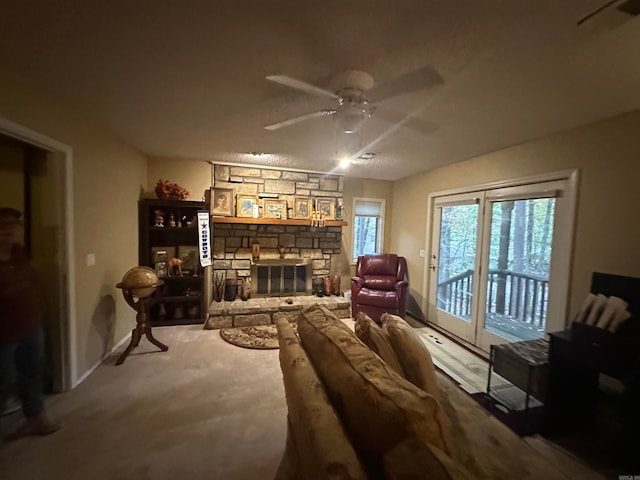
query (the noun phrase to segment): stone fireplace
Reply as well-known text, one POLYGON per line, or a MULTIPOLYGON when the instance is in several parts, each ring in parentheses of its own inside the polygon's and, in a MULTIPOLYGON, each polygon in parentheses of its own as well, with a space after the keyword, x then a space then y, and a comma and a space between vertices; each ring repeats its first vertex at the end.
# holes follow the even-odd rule
POLYGON ((224 272, 227 278, 252 279, 251 299, 246 300, 211 302, 205 327, 211 329, 269 324, 281 317, 293 322, 300 310, 306 306, 319 303, 331 310, 340 318, 350 318, 350 303, 342 296, 311 296, 313 279, 340 272, 340 256, 342 248, 342 228, 347 222, 330 220, 324 227, 311 227, 311 220, 293 219, 293 208, 296 197, 337 202, 342 199, 343 176, 257 168, 250 168, 215 164, 213 188, 233 189, 234 195, 253 195, 261 206, 266 199, 286 200, 287 218, 264 218, 212 217, 211 234, 213 246, 213 272, 224 272), (253 247, 259 243, 259 258, 253 258, 253 247))
MULTIPOLYGON (((252 278, 252 294, 277 296, 311 294, 313 278, 320 278, 338 270, 338 261, 342 247, 342 226, 311 227, 310 222, 274 219, 272 223, 266 218, 255 219, 249 218, 213 218, 212 227, 213 257, 213 270, 226 272, 227 278, 252 278), (260 244, 260 258, 255 263, 252 259, 252 246, 256 243, 260 244), (279 252, 283 249, 284 259, 279 252)), ((215 188, 229 188, 234 190, 235 195, 263 195, 287 201, 289 220, 293 215, 292 209, 296 197, 337 200, 342 198, 343 176, 228 166, 215 164, 214 168, 215 188)))

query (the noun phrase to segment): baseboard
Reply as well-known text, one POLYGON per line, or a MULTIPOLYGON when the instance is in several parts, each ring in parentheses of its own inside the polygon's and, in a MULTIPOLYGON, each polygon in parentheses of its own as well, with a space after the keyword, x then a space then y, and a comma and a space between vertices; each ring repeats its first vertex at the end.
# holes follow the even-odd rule
POLYGON ((447 331, 441 327, 428 321, 427 320, 426 325, 456 344, 478 357, 487 362, 489 361, 489 353, 485 352, 474 345, 455 335, 447 331))
POLYGON ((124 337, 113 346, 109 352, 104 354, 101 358, 88 369, 79 377, 75 381, 73 384, 72 389, 76 387, 81 383, 103 363, 105 359, 109 357, 131 338, 131 334, 127 333, 124 337))

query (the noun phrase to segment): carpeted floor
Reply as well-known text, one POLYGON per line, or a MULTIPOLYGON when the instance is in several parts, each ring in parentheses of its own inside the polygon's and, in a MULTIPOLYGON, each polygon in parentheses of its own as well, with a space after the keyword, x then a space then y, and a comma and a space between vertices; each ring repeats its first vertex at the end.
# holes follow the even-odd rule
MULTIPOLYGON (((0 478, 14 480, 33 479, 52 480, 171 479, 176 478, 225 480, 272 479, 284 451, 287 409, 277 351, 240 348, 223 341, 215 330, 203 330, 197 325, 154 328, 155 337, 170 346, 168 352, 160 352, 144 339, 120 367, 113 365, 119 352, 115 352, 73 391, 47 399, 48 410, 64 427, 49 437, 25 439, 8 444, 0 444, 0 478)), ((525 438, 550 459, 570 457, 537 435, 525 438)), ((0 417, 0 434, 10 431, 20 420, 20 413, 0 417)), ((452 346, 443 340, 440 346, 451 350, 451 356, 462 358, 452 346)), ((602 478, 580 472, 568 478, 602 478)), ((484 376, 474 367, 470 376, 484 376)), ((353 320, 343 321, 353 329, 353 320)))
MULTIPOLYGON (((108 358, 74 390, 47 398, 47 406, 52 416, 63 425, 61 430, 48 437, 23 439, 9 444, 0 444, 0 479, 5 480, 116 480, 141 479, 236 480, 272 478, 284 452, 287 410, 277 350, 251 350, 228 344, 213 330, 203 330, 201 325, 154 327, 154 336, 169 346, 168 352, 160 352, 144 338, 122 365, 114 366, 118 351, 108 358)), ((20 412, 0 418, 0 434, 10 432, 21 419, 20 412)))

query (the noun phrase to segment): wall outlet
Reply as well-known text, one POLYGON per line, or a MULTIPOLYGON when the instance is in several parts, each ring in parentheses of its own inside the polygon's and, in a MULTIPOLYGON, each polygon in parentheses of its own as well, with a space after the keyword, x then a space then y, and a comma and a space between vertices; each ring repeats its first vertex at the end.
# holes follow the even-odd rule
POLYGON ((89 253, 91 254, 87 254, 86 259, 86 263, 87 267, 90 267, 95 265, 96 261, 96 257, 94 253, 89 253))
POLYGON ((425 251, 424 249, 420 249, 419 252, 419 256, 421 257, 425 257, 425 251))

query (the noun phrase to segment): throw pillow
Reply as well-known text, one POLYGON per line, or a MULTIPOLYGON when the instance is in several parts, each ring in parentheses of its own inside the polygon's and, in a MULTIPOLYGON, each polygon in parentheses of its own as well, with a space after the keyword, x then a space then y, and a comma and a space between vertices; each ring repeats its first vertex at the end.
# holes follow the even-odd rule
POLYGON ((605 294, 597 294, 585 322, 589 325, 595 326, 606 305, 608 298, 605 294))
POLYGON ((355 322, 355 333, 358 338, 381 358, 400 375, 406 377, 403 371, 398 358, 390 343, 386 334, 365 312, 360 312, 356 315, 355 322))
POLYGON ((594 303, 596 299, 596 295, 592 293, 588 293, 584 300, 582 305, 574 321, 577 323, 581 323, 585 322, 589 316, 594 303))
POLYGON ((434 365, 429 351, 420 337, 407 322, 398 316, 386 313, 381 316, 383 328, 398 359, 407 379, 412 383, 437 399, 440 397, 439 389, 434 365))
MULTIPOLYGON (((381 316, 383 329, 387 335, 405 373, 405 378, 418 387, 431 395, 439 401, 441 400, 441 394, 435 368, 429 351, 417 332, 401 317, 386 313, 381 316)), ((441 407, 436 414, 439 424, 442 429, 442 437, 446 447, 446 451, 456 459, 460 459, 464 454, 458 441, 454 434, 455 430, 447 411, 441 407)))
POLYGON ((291 439, 300 461, 292 464, 302 472, 300 478, 311 479, 363 479, 367 478, 359 460, 333 408, 328 400, 323 387, 297 337, 290 323, 285 319, 278 319, 276 324, 280 349, 280 360, 288 409, 288 415, 291 439))
POLYGON ((355 447, 373 478, 382 478, 384 470, 383 458, 386 453, 408 438, 416 438, 421 448, 429 449, 431 444, 447 453, 447 447, 443 439, 443 430, 437 416, 440 408, 435 398, 404 379, 360 341, 357 336, 323 306, 303 311, 298 323, 298 330, 303 346, 325 386, 329 399, 342 421, 355 447))

